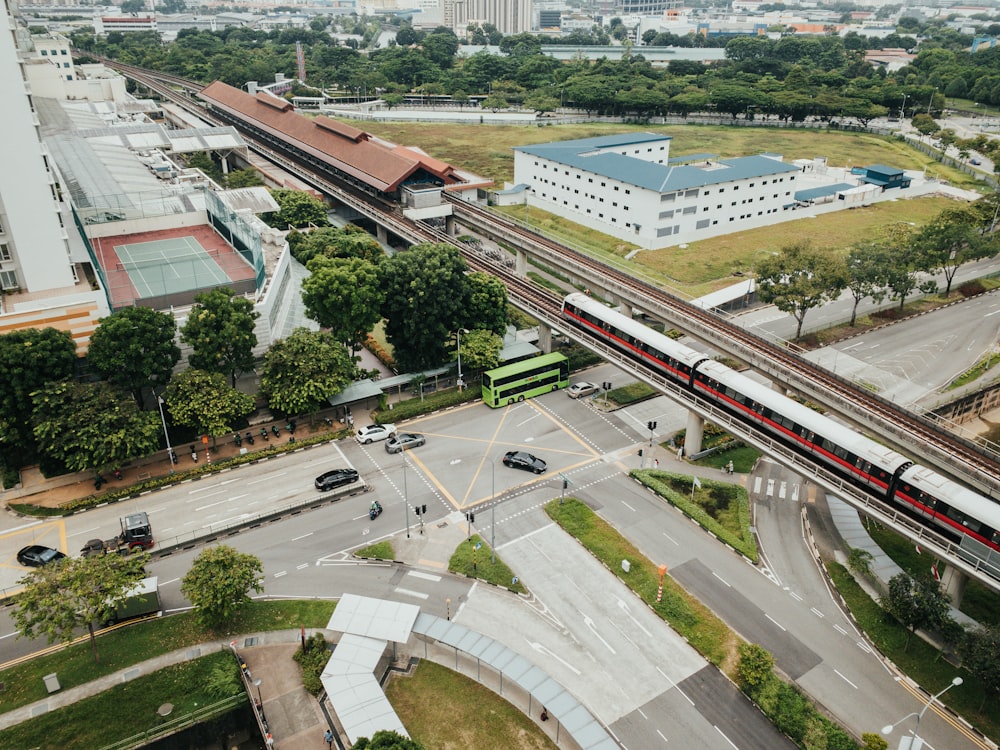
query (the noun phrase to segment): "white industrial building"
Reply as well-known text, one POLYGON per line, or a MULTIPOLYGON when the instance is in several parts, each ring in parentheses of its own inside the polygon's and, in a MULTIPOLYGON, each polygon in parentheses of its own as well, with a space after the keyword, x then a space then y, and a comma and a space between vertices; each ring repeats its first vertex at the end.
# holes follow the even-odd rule
POLYGON ((526 185, 525 202, 647 249, 655 249, 788 220, 784 212, 795 205, 796 178, 802 168, 784 163, 779 155, 759 155, 728 159, 699 155, 675 159, 669 158, 670 136, 638 132, 515 148, 514 182, 526 185))

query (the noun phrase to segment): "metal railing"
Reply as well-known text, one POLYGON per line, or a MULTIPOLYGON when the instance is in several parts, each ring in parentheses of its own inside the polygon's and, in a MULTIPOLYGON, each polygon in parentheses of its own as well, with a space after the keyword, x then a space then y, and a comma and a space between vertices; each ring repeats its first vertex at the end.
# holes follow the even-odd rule
POLYGON ((200 708, 183 716, 168 720, 157 726, 112 744, 105 746, 99 750, 129 750, 142 747, 154 740, 173 734, 218 715, 226 712, 248 700, 247 695, 243 692, 200 708))

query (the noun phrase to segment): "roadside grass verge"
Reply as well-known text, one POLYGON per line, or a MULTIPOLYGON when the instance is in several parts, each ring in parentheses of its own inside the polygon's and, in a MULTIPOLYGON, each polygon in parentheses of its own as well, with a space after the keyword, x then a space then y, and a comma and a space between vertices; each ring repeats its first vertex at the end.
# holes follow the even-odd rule
MULTIPOLYGON (((639 381, 622 387, 610 389, 607 393, 607 398, 609 402, 613 402, 619 406, 625 406, 643 401, 660 394, 654 389, 646 383, 639 381)), ((597 397, 598 402, 604 399, 603 392, 598 392, 597 397)))
MULTIPOLYGON (((929 693, 935 693, 948 685, 959 669, 941 658, 941 652, 918 637, 911 638, 909 649, 905 650, 907 631, 886 613, 857 583, 846 567, 834 562, 826 562, 827 570, 837 589, 861 628, 881 652, 929 693)), ((968 672, 962 670, 963 684, 950 690, 940 699, 994 741, 1000 738, 1000 705, 996 701, 987 704, 982 715, 977 711, 984 697, 981 682, 968 672)))
POLYGON ((254 601, 245 607, 235 628, 230 633, 209 633, 198 625, 192 613, 188 612, 122 626, 100 636, 96 641, 101 663, 95 664, 88 639, 0 670, 0 680, 7 686, 0 693, 0 713, 46 698, 48 694, 43 681, 44 674, 56 673, 63 690, 75 687, 159 655, 228 635, 301 627, 325 627, 335 607, 333 601, 254 601))
POLYGON ((419 664, 411 675, 394 674, 385 686, 386 695, 412 739, 424 747, 439 750, 463 750, 470 747, 479 750, 547 750, 557 748, 532 719, 488 688, 443 666, 424 660, 419 664))
POLYGON ((354 552, 354 557, 386 560, 395 560, 395 554, 393 544, 388 540, 384 540, 368 546, 360 548, 354 552))
POLYGON ((750 526, 750 514, 748 497, 745 489, 739 485, 705 479, 698 480, 701 486, 695 486, 693 477, 652 469, 632 470, 629 475, 672 504, 722 541, 756 563, 758 559, 758 551, 750 526))
POLYGON ((448 568, 450 572, 474 578, 482 579, 492 584, 506 588, 518 594, 524 594, 528 591, 520 581, 514 581, 515 574, 503 561, 500 557, 496 556, 495 562, 491 561, 491 549, 488 543, 477 534, 473 534, 470 538, 458 546, 449 561, 448 568), (478 551, 475 545, 480 545, 478 551))
POLYGON ((721 668, 734 678, 739 638, 704 605, 681 587, 668 575, 664 576, 662 602, 655 602, 659 580, 658 566, 646 558, 627 540, 583 503, 574 498, 566 498, 564 503, 554 499, 544 506, 546 513, 628 586, 643 601, 708 660, 721 668), (622 570, 621 561, 628 559, 631 567, 627 573, 622 570))
POLYGON ((67 748, 100 748, 136 735, 163 722, 156 710, 165 703, 174 704, 170 719, 176 719, 221 700, 219 696, 213 695, 210 688, 215 670, 231 671, 234 684, 239 685, 239 668, 230 652, 220 651, 185 663, 172 666, 113 687, 107 691, 5 729, 0 734, 0 750, 63 750, 67 748))
POLYGON ((694 462, 696 465, 722 469, 726 467, 729 461, 733 462, 734 473, 747 473, 751 471, 754 465, 761 455, 760 451, 750 446, 739 444, 734 447, 705 457, 694 462))
MULTIPOLYGON (((914 542, 879 524, 866 519, 865 526, 872 540, 898 565, 913 578, 927 578, 931 576, 931 566, 936 559, 928 553, 918 553, 914 542)), ((978 622, 995 626, 1000 625, 1000 596, 976 580, 969 580, 959 609, 978 622)), ((946 567, 945 563, 939 563, 939 574, 943 574, 946 567)))

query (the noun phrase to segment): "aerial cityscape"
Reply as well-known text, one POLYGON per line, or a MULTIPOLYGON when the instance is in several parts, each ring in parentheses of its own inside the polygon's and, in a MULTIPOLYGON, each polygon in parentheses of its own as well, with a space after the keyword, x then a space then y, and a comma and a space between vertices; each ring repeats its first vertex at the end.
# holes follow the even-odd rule
POLYGON ((580 748, 995 750, 1000 739, 1000 386, 992 370, 1000 358, 1000 5, 935 4, 517 0, 191 3, 186 1, 6 2, 0 59, 4 114, 0 200, 0 451, 4 520, 0 529, 0 748, 580 748))

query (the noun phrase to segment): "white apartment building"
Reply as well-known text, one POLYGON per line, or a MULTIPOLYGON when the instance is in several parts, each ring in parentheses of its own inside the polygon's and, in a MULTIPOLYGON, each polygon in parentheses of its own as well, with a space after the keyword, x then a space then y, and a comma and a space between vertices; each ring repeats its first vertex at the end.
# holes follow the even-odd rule
MULTIPOLYGON (((4 104, 3 167, 0 171, 0 287, 6 292, 17 290, 37 292, 72 286, 76 280, 70 258, 66 231, 62 223, 56 180, 39 132, 38 119, 18 52, 16 24, 6 11, 0 21, 3 26, 0 36, 0 99, 4 104)), ((57 61, 64 57, 56 54, 57 61)))
POLYGON ((647 249, 656 249, 787 220, 786 210, 794 206, 798 167, 783 163, 780 156, 766 155, 719 159, 706 155, 669 159, 670 136, 638 132, 515 148, 514 174, 517 185, 525 185, 527 205, 538 207, 647 249))
POLYGON ((503 35, 512 35, 532 30, 533 9, 531 0, 442 0, 443 23, 460 37, 464 38, 467 28, 471 24, 492 23, 503 35))

